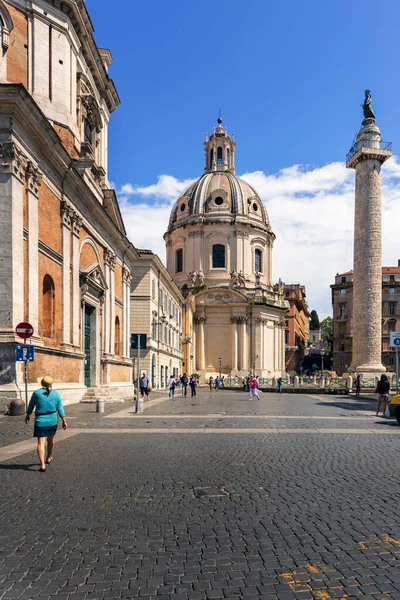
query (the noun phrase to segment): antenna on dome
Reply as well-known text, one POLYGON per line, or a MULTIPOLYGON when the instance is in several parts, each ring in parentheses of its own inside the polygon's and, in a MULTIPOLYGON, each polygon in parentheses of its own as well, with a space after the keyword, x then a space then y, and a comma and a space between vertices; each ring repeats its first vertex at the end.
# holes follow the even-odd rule
POLYGON ((221 113, 221 109, 219 109, 219 114, 218 119, 217 121, 220 126, 222 123, 221 113))

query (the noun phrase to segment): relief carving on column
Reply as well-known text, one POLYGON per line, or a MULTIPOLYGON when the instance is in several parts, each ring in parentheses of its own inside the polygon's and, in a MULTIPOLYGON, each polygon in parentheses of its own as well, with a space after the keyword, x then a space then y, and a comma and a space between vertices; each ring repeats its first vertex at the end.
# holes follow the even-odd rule
POLYGON ((106 247, 105 252, 105 263, 110 269, 114 271, 115 269, 116 256, 114 252, 106 247))
POLYGON ((131 283, 132 277, 131 272, 125 265, 123 268, 123 281, 129 288, 131 283))
POLYGON ((74 212, 71 204, 64 200, 62 200, 60 204, 61 219, 62 225, 69 229, 71 228, 71 224, 73 213, 74 212))
POLYGON ((262 325, 268 322, 268 319, 260 317, 256 317, 254 320, 257 326, 258 325, 262 325))
POLYGON ((249 238, 249 232, 246 230, 237 230, 236 229, 235 234, 236 237, 245 239, 249 238))
POLYGON ((237 322, 240 324, 247 323, 248 319, 248 316, 246 315, 241 315, 243 316, 238 316, 237 318, 237 322))
POLYGON ((43 175, 39 167, 30 161, 28 161, 25 174, 28 187, 29 191, 38 197, 39 193, 39 188, 41 185, 43 175))
POLYGON ((82 220, 76 212, 74 210, 72 217, 72 226, 73 234, 78 237, 79 237, 80 231, 82 224, 82 220))
POLYGON ((0 172, 5 173, 12 173, 22 181, 25 175, 26 168, 29 160, 19 147, 12 141, 8 141, 0 143, 0 172))
POLYGON ((197 324, 203 324, 207 321, 207 317, 204 315, 195 315, 193 318, 194 323, 197 324))

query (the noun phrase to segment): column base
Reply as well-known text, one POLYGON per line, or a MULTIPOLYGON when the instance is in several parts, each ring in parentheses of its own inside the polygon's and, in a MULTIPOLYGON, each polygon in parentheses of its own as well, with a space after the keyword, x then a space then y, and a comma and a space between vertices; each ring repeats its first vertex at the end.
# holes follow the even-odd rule
POLYGON ((359 373, 364 373, 369 375, 376 374, 381 374, 386 372, 386 367, 384 366, 380 363, 365 363, 367 364, 357 365, 359 366, 352 365, 350 370, 359 373))

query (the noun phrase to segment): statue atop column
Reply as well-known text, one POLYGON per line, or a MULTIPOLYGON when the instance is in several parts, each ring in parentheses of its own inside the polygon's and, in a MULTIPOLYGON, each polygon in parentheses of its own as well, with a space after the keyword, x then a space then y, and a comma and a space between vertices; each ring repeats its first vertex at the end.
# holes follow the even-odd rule
POLYGON ((375 120, 375 115, 374 113, 371 105, 372 101, 372 97, 370 91, 371 90, 365 90, 365 97, 363 105, 362 104, 363 109, 364 119, 371 119, 375 120))

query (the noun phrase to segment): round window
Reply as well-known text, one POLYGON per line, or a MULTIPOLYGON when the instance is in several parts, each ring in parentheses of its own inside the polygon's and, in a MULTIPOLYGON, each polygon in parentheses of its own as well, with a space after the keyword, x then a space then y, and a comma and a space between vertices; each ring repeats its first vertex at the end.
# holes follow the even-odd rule
POLYGON ((186 206, 185 203, 182 203, 180 207, 180 210, 183 211, 184 211, 186 206))
POLYGON ((217 206, 221 206, 224 202, 224 201, 222 197, 217 197, 216 196, 215 201, 214 201, 217 206))
POLYGON ((253 203, 253 209, 255 212, 258 211, 258 205, 255 203, 253 203))

